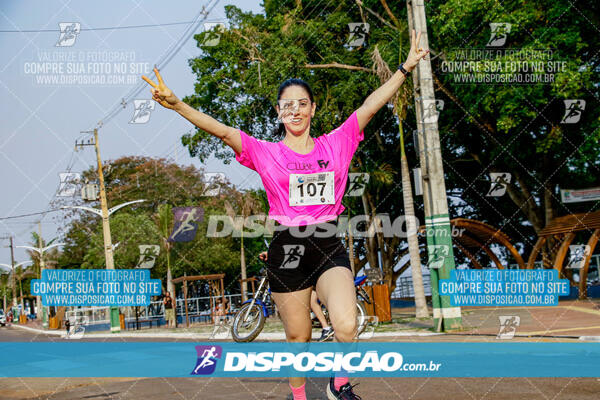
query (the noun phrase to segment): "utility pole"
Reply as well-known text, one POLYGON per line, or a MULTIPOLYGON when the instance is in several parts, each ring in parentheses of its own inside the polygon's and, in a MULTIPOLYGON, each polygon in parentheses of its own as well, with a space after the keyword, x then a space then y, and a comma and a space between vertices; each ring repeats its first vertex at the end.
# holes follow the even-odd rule
POLYGON ((98 172, 100 191, 100 199, 102 215, 102 223, 104 240, 106 264, 106 269, 114 269, 114 262, 112 244, 106 195, 101 157, 98 138, 98 131, 96 127, 94 130, 94 145, 96 153, 98 168, 98 172))
MULTIPOLYGON (((42 311, 42 326, 44 329, 48 329, 48 312, 47 308, 43 306, 41 300, 41 296, 38 295, 36 299, 38 309, 36 312, 42 311)), ((38 223, 38 246, 41 250, 42 246, 42 238, 41 219, 38 223)), ((40 274, 38 278, 42 279, 42 272, 45 268, 45 261, 43 255, 44 254, 40 254, 40 274)))
MULTIPOLYGON (((426 232, 433 232, 433 235, 426 234, 428 249, 428 265, 432 265, 434 254, 443 256, 443 264, 438 268, 430 268, 434 325, 437 331, 450 331, 462 328, 461 307, 451 306, 449 296, 439 296, 439 279, 450 279, 450 271, 455 269, 451 232, 438 129, 436 104, 430 58, 419 61, 413 77, 419 156, 423 182, 423 194, 426 228, 426 232), (434 111, 434 118, 424 113, 434 111)), ((424 0, 407 0, 409 33, 414 29, 422 34, 419 46, 425 49, 429 48, 424 0)))
MULTIPOLYGON (((113 270, 114 268, 114 263, 113 250, 109 220, 109 216, 110 214, 107 205, 106 195, 102 163, 100 153, 98 134, 98 130, 96 127, 93 131, 94 137, 94 145, 97 161, 101 209, 99 214, 102 219, 102 223, 104 243, 104 248, 106 269, 113 270)), ((120 332, 119 308, 111 305, 110 310, 110 318, 111 332, 116 333, 120 332)), ((63 207, 66 208, 80 208, 97 213, 97 210, 86 207, 81 207, 63 207)), ((76 142, 75 148, 90 145, 89 141, 85 144, 82 140, 81 144, 76 142)), ((90 131, 82 132, 83 133, 91 133, 90 131)))
POLYGON ((17 306, 16 286, 15 269, 14 251, 13 238, 11 235, 10 238, 11 261, 12 273, 11 272, 12 279, 12 297, 13 307, 17 306))
MULTIPOLYGON (((81 209, 95 214, 101 217, 102 221, 106 269, 114 270, 114 265, 113 248, 109 220, 110 215, 120 209, 128 205, 145 201, 146 200, 136 200, 124 203, 108 209, 107 204, 106 193, 104 181, 103 168, 100 153, 97 128, 93 130, 94 136, 94 145, 97 159, 99 183, 100 194, 99 195, 101 206, 100 210, 94 208, 82 206, 64 206, 61 208, 70 208, 81 209)), ((115 306, 110 306, 110 313, 111 332, 116 333, 120 332, 119 308, 115 306)), ((76 141, 75 148, 92 145, 89 141, 86 143, 82 142, 78 143, 76 141)))
MULTIPOLYGON (((102 222, 105 252, 106 268, 112 270, 114 269, 114 263, 112 242, 109 221, 109 216, 107 204, 104 180, 102 163, 100 153, 98 134, 98 129, 94 128, 94 145, 96 153, 98 168, 98 172, 100 191, 100 198, 102 217, 102 222)), ((110 308, 110 318, 111 332, 116 333, 120 332, 120 324, 119 311, 118 307, 112 306, 110 308)))

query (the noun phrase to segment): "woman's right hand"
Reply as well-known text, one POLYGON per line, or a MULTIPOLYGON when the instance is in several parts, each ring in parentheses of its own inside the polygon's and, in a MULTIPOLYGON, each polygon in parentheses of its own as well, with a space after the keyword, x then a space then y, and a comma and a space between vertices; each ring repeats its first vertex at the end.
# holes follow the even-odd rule
POLYGON ((158 70, 154 67, 154 72, 156 76, 158 81, 158 85, 151 80, 147 77, 143 75, 142 78, 144 80, 152 87, 151 91, 153 99, 164 107, 169 109, 173 109, 180 101, 173 93, 165 84, 158 70))
POLYGON ((268 256, 268 252, 266 251, 259 253, 259 258, 263 261, 267 261, 268 256))

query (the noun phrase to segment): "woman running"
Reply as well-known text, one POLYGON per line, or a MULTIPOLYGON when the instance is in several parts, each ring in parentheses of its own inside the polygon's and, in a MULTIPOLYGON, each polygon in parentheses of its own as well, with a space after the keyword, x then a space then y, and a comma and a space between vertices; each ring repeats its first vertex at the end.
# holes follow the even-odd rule
MULTIPOLYGON (((310 300, 313 287, 328 310, 336 342, 352 342, 356 332, 356 294, 348 255, 331 224, 345 210, 341 203, 346 185, 349 165, 359 143, 364 138, 363 129, 380 108, 389 101, 421 59, 427 55, 428 51, 418 47, 421 35, 412 30, 411 47, 407 59, 390 79, 366 98, 363 104, 340 126, 329 133, 314 138, 310 135, 311 121, 317 111, 311 87, 301 79, 288 79, 279 86, 276 109, 285 135, 279 143, 258 140, 238 129, 227 126, 181 101, 165 84, 158 71, 154 70, 158 83, 142 77, 150 85, 153 99, 165 107, 174 110, 199 128, 219 138, 235 151, 237 161, 259 173, 267 194, 270 208, 269 215, 277 224, 268 252, 268 275, 273 297, 281 316, 288 342, 308 342, 311 338, 310 300)), ((354 393, 347 376, 331 378, 326 390, 329 399, 357 400, 361 398, 354 393)), ((290 377, 289 381, 294 400, 306 400, 305 377, 290 377)))

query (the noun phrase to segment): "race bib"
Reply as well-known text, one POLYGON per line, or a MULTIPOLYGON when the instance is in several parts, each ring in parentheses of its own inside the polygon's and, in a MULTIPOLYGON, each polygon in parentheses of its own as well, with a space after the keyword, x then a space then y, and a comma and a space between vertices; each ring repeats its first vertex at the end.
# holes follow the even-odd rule
POLYGON ((326 204, 335 204, 334 189, 334 171, 309 174, 290 174, 289 181, 289 206, 295 206, 317 205, 326 204))

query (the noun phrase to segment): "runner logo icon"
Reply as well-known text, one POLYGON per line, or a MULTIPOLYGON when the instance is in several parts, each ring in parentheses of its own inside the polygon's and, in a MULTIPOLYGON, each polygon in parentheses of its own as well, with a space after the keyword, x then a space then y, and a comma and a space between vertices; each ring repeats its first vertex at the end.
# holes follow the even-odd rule
POLYGON ((565 113, 561 121, 562 124, 570 124, 577 123, 580 119, 582 112, 585 108, 586 103, 585 100, 573 99, 575 100, 564 100, 565 109, 565 113))
POLYGON ((490 172, 491 185, 490 189, 486 195, 488 197, 500 197, 504 195, 509 184, 511 180, 511 174, 503 172, 490 172))
POLYGON ((350 34, 347 42, 348 46, 353 47, 359 47, 363 45, 366 39, 369 32, 370 25, 367 23, 349 23, 348 25, 350 32, 350 34))
POLYGON ((62 197, 73 197, 77 193, 78 187, 81 181, 81 174, 77 173, 67 172, 59 173, 60 181, 60 185, 58 190, 55 196, 62 197))
POLYGON ((198 359, 195 367, 191 374, 192 375, 210 375, 215 371, 217 363, 217 359, 221 358, 223 352, 221 346, 213 346, 195 346, 198 355, 198 359))
POLYGON ((160 245, 138 245, 139 249, 140 255, 137 267, 135 268, 144 268, 149 269, 153 267, 158 256, 160 251, 160 245))
POLYGON ((155 108, 155 102, 149 99, 134 99, 134 113, 131 120, 128 122, 131 124, 144 124, 148 122, 150 118, 151 113, 155 108))
POLYGON ((428 252, 430 255, 428 265, 430 269, 439 269, 444 266, 445 258, 449 256, 449 245, 428 245, 428 252))
POLYGON ((496 338, 499 339, 512 339, 516 333, 516 329, 520 324, 520 316, 516 316, 499 316, 500 324, 500 329, 496 338))
POLYGON ((437 123, 440 112, 444 107, 444 101, 437 99, 434 100, 430 99, 424 99, 423 102, 423 123, 437 123))
POLYGON ((585 259, 589 256, 591 247, 588 245, 569 245, 570 254, 570 258, 568 263, 565 269, 582 269, 585 263, 585 259))
POLYGON ((490 38, 486 46, 491 47, 500 47, 504 45, 506 41, 508 32, 510 34, 512 24, 507 23, 489 23, 491 31, 490 38))
POLYGON ((225 32, 227 26, 222 22, 209 22, 204 23, 204 27, 205 35, 203 40, 200 45, 207 47, 212 47, 217 46, 220 42, 221 34, 225 32))
POLYGON ((302 245, 283 245, 284 253, 284 259, 280 267, 282 269, 293 269, 297 268, 300 262, 300 258, 304 255, 305 247, 302 245))
POLYGON ((77 37, 81 30, 80 23, 76 22, 59 23, 60 33, 59 39, 55 46, 58 47, 69 47, 74 45, 77 37))
POLYGON ((354 197, 362 196, 366 187, 366 186, 369 181, 369 173, 349 173, 349 184, 348 189, 345 196, 354 197))

